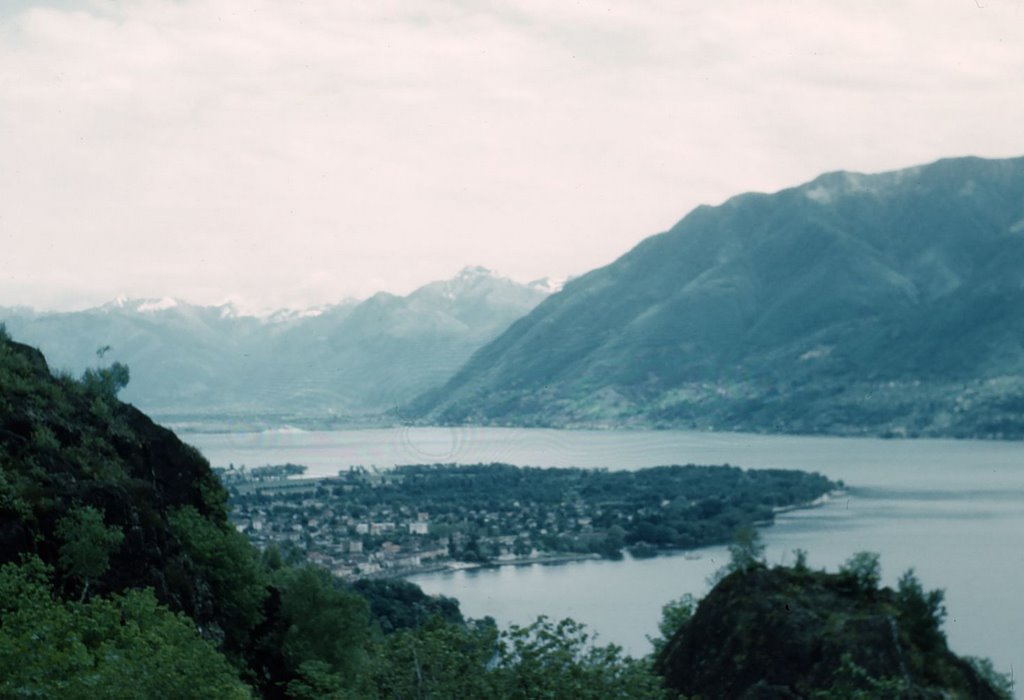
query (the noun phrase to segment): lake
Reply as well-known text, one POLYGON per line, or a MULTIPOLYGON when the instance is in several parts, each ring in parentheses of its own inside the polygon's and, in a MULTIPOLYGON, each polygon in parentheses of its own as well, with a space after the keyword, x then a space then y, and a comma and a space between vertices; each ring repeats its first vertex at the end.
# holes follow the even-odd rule
MULTIPOLYGON (((848 494, 821 507, 784 514, 762 532, 769 562, 791 562, 794 548, 807 549, 811 566, 834 569, 855 552, 867 549, 881 554, 884 582, 892 586, 906 569, 914 567, 925 588, 945 588, 948 616, 944 626, 952 649, 957 653, 989 657, 1005 673, 1024 668, 1024 605, 1016 588, 1024 578, 1024 443, 778 436, 678 431, 567 431, 502 428, 400 428, 317 432, 290 430, 235 434, 189 434, 182 437, 201 449, 215 466, 295 463, 309 466, 309 476, 327 476, 355 464, 388 468, 399 464, 505 462, 522 466, 570 466, 630 469, 669 464, 731 464, 749 468, 792 468, 818 472, 849 484, 848 494)), ((699 559, 674 556, 474 570, 412 577, 425 591, 458 597, 468 616, 492 615, 500 623, 528 624, 540 613, 556 618, 570 616, 588 625, 602 643, 615 642, 636 656, 648 652, 646 635, 655 633, 662 604, 687 592, 700 596, 707 591, 706 578, 728 559, 723 546, 698 550, 699 559)))

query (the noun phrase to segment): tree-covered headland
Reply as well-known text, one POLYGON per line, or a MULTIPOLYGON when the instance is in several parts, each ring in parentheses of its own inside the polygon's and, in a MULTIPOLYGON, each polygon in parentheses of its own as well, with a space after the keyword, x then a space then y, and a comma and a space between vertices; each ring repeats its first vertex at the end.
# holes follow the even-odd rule
POLYGON ((355 468, 330 479, 264 479, 252 476, 264 468, 226 472, 233 520, 262 548, 273 543, 296 548, 342 577, 403 575, 423 567, 442 567, 451 562, 540 561, 583 555, 619 557, 626 548, 636 555, 729 542, 737 527, 771 523, 777 511, 813 502, 838 486, 820 475, 790 470, 744 470, 736 467, 670 466, 629 471, 517 467, 508 464, 414 465, 379 473, 355 468))
POLYGON ((902 574, 895 589, 881 586, 881 566, 877 553, 857 552, 834 574, 808 567, 806 553, 798 550, 793 566, 766 566, 755 531, 741 531, 731 548, 731 562, 717 574, 715 586, 699 603, 688 596, 665 606, 661 637, 654 640, 654 672, 663 678, 666 687, 686 698, 735 698, 831 700, 901 700, 913 698, 957 698, 983 700, 1013 697, 1010 677, 995 672, 988 660, 958 657, 949 650, 941 627, 946 614, 942 590, 926 590, 911 569, 902 574))

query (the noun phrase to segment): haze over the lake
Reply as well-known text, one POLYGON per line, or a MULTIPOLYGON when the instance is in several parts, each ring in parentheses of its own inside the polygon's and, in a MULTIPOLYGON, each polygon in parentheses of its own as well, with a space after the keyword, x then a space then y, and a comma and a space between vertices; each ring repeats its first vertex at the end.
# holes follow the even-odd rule
POLYGON ((669 227, 690 208, 748 190, 777 190, 835 168, 877 172, 956 155, 1007 156, 1024 154, 1024 102, 1019 95, 1024 69, 1024 11, 1019 0, 899 1, 854 3, 615 3, 463 2, 285 3, 262 0, 8 0, 0 8, 0 184, 5 196, 0 218, 0 305, 25 304, 41 308, 81 308, 124 294, 141 297, 177 296, 203 304, 234 300, 247 310, 326 303, 383 289, 402 293, 476 262, 521 280, 579 274, 609 262, 646 236, 669 227))

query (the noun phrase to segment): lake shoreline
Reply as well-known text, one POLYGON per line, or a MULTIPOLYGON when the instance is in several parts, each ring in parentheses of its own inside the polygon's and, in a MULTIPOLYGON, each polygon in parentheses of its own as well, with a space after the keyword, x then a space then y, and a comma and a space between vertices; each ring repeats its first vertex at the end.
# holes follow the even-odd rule
MULTIPOLYGON (((661 557, 681 556, 689 560, 699 560, 703 556, 696 553, 704 549, 726 545, 728 541, 720 541, 689 548, 666 547, 653 549, 650 554, 637 555, 625 548, 617 557, 604 556, 594 553, 563 553, 540 554, 528 557, 484 562, 441 562, 399 570, 387 570, 359 577, 373 580, 406 579, 421 575, 465 571, 497 569, 508 567, 524 567, 536 565, 551 566, 558 566, 586 561, 599 561, 618 562, 627 558, 636 559, 651 559, 661 557)), ((773 515, 778 515, 817 508, 830 504, 833 498, 848 495, 846 488, 835 490, 805 503, 779 507, 773 511, 773 515)), ((754 522, 754 526, 759 529, 774 526, 775 520, 754 522)))
POLYGON ((405 579, 416 576, 428 574, 497 569, 505 567, 522 567, 536 565, 559 565, 585 561, 594 561, 608 559, 597 554, 589 553, 528 557, 509 560, 482 562, 464 562, 456 561, 426 565, 404 569, 383 571, 359 577, 374 580, 405 579))
POLYGON ((258 417, 195 417, 182 415, 154 413, 155 419, 181 436, 232 433, 256 434, 337 432, 387 430, 502 430, 546 430, 571 433, 587 432, 604 433, 624 432, 629 433, 653 432, 658 433, 681 432, 726 436, 790 437, 831 439, 835 438, 877 440, 904 442, 939 440, 988 442, 1018 444, 1024 442, 1024 437, 1009 437, 986 434, 968 435, 956 434, 906 433, 889 430, 875 432, 855 429, 826 432, 783 432, 750 428, 740 430, 712 429, 690 425, 581 423, 536 426, 528 425, 473 424, 441 425, 422 423, 411 424, 376 419, 372 416, 336 421, 323 421, 315 419, 262 420, 258 417))

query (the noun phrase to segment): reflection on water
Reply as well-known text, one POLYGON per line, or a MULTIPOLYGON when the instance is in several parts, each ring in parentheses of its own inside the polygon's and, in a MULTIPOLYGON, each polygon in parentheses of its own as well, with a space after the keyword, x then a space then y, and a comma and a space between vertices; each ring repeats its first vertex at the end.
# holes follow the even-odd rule
MULTIPOLYGON (((520 465, 600 467, 629 469, 668 464, 732 464, 750 468, 792 468, 817 471, 850 484, 847 494, 817 509, 787 513, 764 532, 769 562, 790 562, 794 548, 807 549, 811 565, 833 569, 858 550, 880 552, 885 583, 893 585, 905 569, 914 567, 925 586, 945 588, 948 617, 945 627, 952 647, 957 653, 988 656, 1004 671, 1024 668, 1024 606, 1017 593, 1018 582, 1024 579, 1024 443, 935 440, 892 440, 695 433, 682 431, 569 431, 479 428, 397 428, 381 430, 202 435, 184 436, 203 451, 214 465, 294 462, 310 466, 310 475, 331 475, 354 464, 385 468, 400 464, 431 462, 477 463, 499 461, 520 465)), ((685 593, 706 593, 706 578, 725 561, 725 549, 717 547, 701 550, 698 561, 677 556, 479 570, 421 576, 413 579, 429 592, 456 596, 469 616, 491 615, 501 622, 529 623, 540 613, 557 618, 570 616, 588 624, 604 642, 615 642, 635 654, 647 653, 646 635, 655 633, 662 604, 685 593)))

